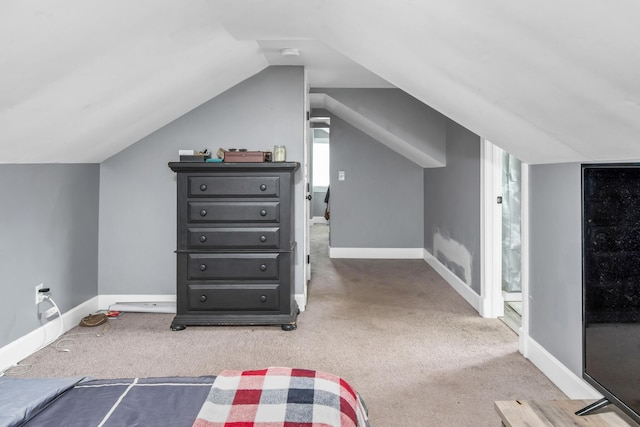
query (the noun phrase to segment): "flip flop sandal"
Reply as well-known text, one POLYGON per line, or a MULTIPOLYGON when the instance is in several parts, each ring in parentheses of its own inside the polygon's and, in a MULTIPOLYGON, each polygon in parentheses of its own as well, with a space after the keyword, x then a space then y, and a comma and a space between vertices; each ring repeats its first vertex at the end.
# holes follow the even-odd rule
POLYGON ((80 320, 79 326, 88 327, 94 327, 102 324, 106 322, 108 318, 106 314, 102 313, 97 313, 99 314, 94 314, 86 316, 80 320))

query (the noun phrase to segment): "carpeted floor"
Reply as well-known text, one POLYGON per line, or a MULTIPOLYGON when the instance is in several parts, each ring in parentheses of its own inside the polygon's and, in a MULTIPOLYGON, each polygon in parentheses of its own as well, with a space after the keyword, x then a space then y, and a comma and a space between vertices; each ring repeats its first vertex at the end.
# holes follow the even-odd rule
POLYGON ((500 421, 493 408, 494 400, 566 398, 548 379, 517 351, 517 336, 499 320, 482 318, 436 273, 423 260, 379 260, 329 259, 327 246, 328 226, 314 225, 312 239, 312 272, 307 310, 300 314, 297 331, 285 332, 278 327, 191 327, 179 332, 169 331, 172 315, 127 313, 96 328, 73 328, 60 341, 25 359, 12 373, 28 377, 45 377, 87 375, 97 378, 164 376, 192 376, 214 374, 224 369, 246 369, 273 366, 292 366, 326 371, 342 376, 360 392, 367 403, 372 427, 419 426, 499 426, 500 421))

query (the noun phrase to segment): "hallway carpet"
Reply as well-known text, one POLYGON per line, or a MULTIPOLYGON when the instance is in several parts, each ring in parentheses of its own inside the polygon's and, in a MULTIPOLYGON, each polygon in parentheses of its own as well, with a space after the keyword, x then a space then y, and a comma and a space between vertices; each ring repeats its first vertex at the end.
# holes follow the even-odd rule
POLYGON ((276 326, 191 327, 179 332, 169 331, 172 315, 162 314, 127 313, 96 328, 73 328, 58 342, 29 357, 8 373, 29 377, 48 377, 86 375, 96 378, 163 376, 191 376, 215 374, 224 369, 248 369, 272 366, 288 366, 327 371, 343 377, 361 393, 368 407, 372 427, 445 426, 497 426, 501 424, 492 404, 495 400, 567 398, 540 371, 517 352, 518 337, 500 320, 482 318, 423 260, 381 260, 329 259, 327 245, 329 226, 314 225, 312 239, 312 279, 309 284, 307 309, 299 315, 298 330, 286 333, 276 326))

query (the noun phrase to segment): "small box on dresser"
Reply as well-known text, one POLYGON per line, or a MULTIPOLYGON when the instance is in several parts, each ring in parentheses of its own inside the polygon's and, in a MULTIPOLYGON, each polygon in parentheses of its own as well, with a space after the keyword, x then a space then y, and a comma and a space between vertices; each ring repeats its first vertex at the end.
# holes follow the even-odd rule
POLYGON ((172 162, 168 165, 177 175, 177 312, 171 325, 172 330, 181 330, 190 325, 280 325, 285 330, 295 330, 299 311, 294 296, 294 270, 295 248, 293 188, 295 171, 299 168, 299 163, 205 163, 172 162))

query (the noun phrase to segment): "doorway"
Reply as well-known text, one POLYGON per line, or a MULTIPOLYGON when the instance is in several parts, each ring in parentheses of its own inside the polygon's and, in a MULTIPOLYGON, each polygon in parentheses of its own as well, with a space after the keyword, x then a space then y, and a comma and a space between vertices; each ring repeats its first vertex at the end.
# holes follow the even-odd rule
POLYGON ((489 141, 482 140, 482 167, 481 178, 482 204, 482 242, 481 261, 483 270, 480 314, 484 317, 501 319, 520 336, 521 351, 525 351, 526 338, 528 334, 527 299, 528 291, 527 254, 528 194, 528 166, 489 141))
POLYGON ((313 199, 311 217, 313 224, 322 224, 329 225, 330 221, 330 129, 327 124, 323 122, 318 126, 312 128, 312 183, 313 199))
POLYGON ((501 319, 518 334, 522 324, 523 303, 522 298, 522 185, 522 162, 506 151, 502 151, 501 169, 502 173, 502 204, 502 239, 501 243, 502 253, 502 269, 501 288, 504 301, 504 314, 501 319))
MULTIPOLYGON (((310 230, 310 239, 314 241, 319 239, 323 242, 322 244, 328 252, 330 237, 330 131, 328 118, 312 118, 311 139, 311 192, 312 192, 310 217, 311 227, 315 230, 310 230)), ((318 246, 319 242, 315 241, 315 246, 318 246)), ((310 255, 313 256, 313 247, 310 255)))

